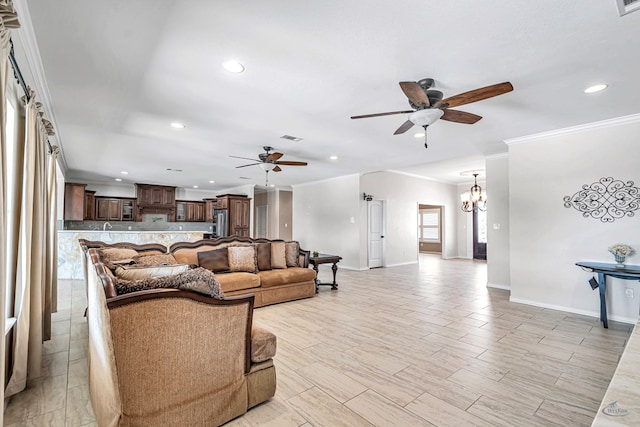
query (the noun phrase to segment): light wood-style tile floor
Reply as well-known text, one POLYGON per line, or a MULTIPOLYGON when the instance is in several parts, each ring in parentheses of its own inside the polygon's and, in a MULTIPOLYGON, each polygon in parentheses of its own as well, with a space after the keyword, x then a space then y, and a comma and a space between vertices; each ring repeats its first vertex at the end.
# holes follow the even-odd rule
MULTIPOLYGON (((442 260, 436 255, 420 255, 420 264, 358 272, 338 270, 339 291, 322 286, 318 297, 256 309, 255 319, 278 335, 278 347, 276 360, 278 383, 276 397, 227 424, 231 426, 519 426, 590 426, 633 326, 609 321, 610 329, 602 329, 598 319, 508 302, 509 292, 486 288, 486 264, 467 260, 442 260)), ((86 303, 83 285, 80 281, 60 281, 60 311, 54 317, 54 338, 45 345, 43 377, 31 380, 28 389, 12 399, 5 413, 5 426, 96 426, 88 398, 86 346, 87 328, 83 314, 86 303)), ((321 267, 321 279, 330 279, 330 269, 321 267)))

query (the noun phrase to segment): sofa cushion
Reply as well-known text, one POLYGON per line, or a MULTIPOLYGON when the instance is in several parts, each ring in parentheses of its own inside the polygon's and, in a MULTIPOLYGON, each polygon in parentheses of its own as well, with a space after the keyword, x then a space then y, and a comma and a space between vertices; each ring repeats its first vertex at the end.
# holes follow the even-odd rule
POLYGON ((298 266, 299 250, 299 243, 294 241, 290 242, 285 242, 285 253, 286 263, 287 267, 294 267, 298 266))
POLYGON ((228 256, 228 251, 226 247, 218 249, 207 251, 197 253, 198 265, 209 270, 213 271, 215 273, 224 273, 230 271, 228 256))
POLYGON ((187 264, 175 264, 177 265, 161 266, 117 266, 115 269, 115 274, 117 278, 127 280, 138 280, 153 277, 161 277, 181 273, 190 269, 191 266, 187 264))
POLYGON ((150 289, 167 288, 177 288, 186 290, 190 290, 205 294, 220 300, 224 299, 224 295, 214 273, 203 268, 198 267, 184 272, 168 276, 158 277, 151 277, 133 281, 121 279, 116 279, 115 287, 118 295, 123 294, 150 289))
POLYGON ((273 333, 255 324, 252 325, 251 336, 251 360, 255 363, 260 363, 268 360, 274 357, 276 353, 277 343, 277 338, 273 333))
POLYGON ((282 269, 287 268, 286 260, 286 256, 285 241, 275 241, 271 243, 271 267, 274 269, 282 269))
POLYGON ((313 269, 298 267, 292 267, 285 270, 281 269, 266 271, 262 271, 258 273, 260 280, 260 286, 264 288, 307 281, 314 281, 316 274, 313 269))
POLYGON ((262 271, 271 270, 271 243, 258 243, 254 246, 256 247, 257 255, 258 270, 262 271))
POLYGON ((260 277, 256 274, 244 272, 233 272, 231 273, 227 273, 215 275, 223 292, 227 293, 230 292, 243 290, 247 290, 247 293, 251 292, 251 289, 260 288, 260 277))
POLYGON ((150 255, 139 255, 132 258, 136 264, 141 265, 151 266, 170 265, 174 265, 178 263, 172 254, 152 254, 150 255))
POLYGON ((254 273, 258 271, 257 266, 257 256, 255 247, 251 245, 252 246, 231 246, 227 248, 228 254, 229 270, 232 272, 243 272, 254 273))

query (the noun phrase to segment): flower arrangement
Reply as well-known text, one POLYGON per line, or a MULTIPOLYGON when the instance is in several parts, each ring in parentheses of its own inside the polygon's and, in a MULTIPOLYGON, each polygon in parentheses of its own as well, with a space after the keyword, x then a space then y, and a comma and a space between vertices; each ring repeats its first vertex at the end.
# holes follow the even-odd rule
POLYGON ((608 248, 608 251, 614 255, 626 257, 631 255, 635 253, 635 250, 631 247, 625 244, 616 244, 608 248))

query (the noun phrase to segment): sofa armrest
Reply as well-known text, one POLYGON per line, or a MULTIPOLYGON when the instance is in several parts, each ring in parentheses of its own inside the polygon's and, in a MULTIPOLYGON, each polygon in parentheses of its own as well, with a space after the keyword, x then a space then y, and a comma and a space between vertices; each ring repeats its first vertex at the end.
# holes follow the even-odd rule
POLYGON ((311 251, 300 248, 299 251, 299 263, 300 267, 307 268, 309 267, 310 252, 311 251))
POLYGON ((277 342, 277 338, 273 333, 262 327, 255 324, 252 325, 251 336, 251 361, 254 363, 261 363, 273 358, 276 354, 277 342))

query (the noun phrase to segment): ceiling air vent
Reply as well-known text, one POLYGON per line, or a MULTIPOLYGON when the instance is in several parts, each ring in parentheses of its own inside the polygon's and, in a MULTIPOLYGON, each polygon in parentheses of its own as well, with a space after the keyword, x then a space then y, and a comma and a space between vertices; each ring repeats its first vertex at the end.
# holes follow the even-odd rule
POLYGON ((291 141, 298 142, 302 140, 304 138, 301 138, 289 135, 284 135, 279 138, 284 139, 286 139, 291 141))
POLYGON ((620 16, 622 16, 632 12, 640 10, 640 0, 616 0, 616 1, 620 16))

